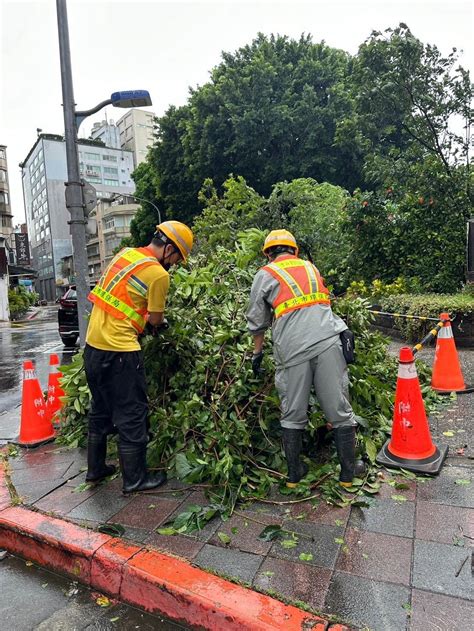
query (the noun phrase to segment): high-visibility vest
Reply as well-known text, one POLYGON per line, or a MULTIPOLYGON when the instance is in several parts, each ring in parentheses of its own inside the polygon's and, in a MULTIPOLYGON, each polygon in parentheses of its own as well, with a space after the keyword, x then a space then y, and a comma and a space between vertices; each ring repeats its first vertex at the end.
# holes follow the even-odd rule
POLYGON ((292 311, 318 304, 330 305, 329 293, 317 268, 311 263, 291 255, 285 255, 261 268, 271 274, 280 283, 280 289, 273 303, 274 315, 278 318, 292 311))
POLYGON ((149 286, 136 276, 137 271, 152 265, 160 266, 159 262, 152 254, 148 248, 124 248, 116 255, 107 268, 98 283, 90 293, 88 299, 96 306, 102 309, 114 317, 120 319, 128 318, 138 333, 142 332, 146 323, 147 308, 137 309, 127 290, 131 287, 146 299, 149 286))

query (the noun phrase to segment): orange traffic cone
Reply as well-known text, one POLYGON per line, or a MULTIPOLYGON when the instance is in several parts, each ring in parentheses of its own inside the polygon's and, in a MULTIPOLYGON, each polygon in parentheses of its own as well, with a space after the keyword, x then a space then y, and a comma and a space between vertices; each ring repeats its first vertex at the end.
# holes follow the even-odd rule
POLYGON ((376 458, 376 462, 391 468, 403 468, 417 472, 432 474, 438 474, 449 449, 447 445, 438 447, 433 444, 431 437, 417 374, 413 352, 409 347, 400 348, 399 365, 391 439, 386 442, 376 458))
POLYGON ((58 368, 60 362, 57 354, 51 354, 50 357, 49 367, 48 389, 46 405, 46 418, 53 423, 58 422, 58 417, 57 412, 62 408, 62 404, 60 400, 65 394, 60 385, 59 380, 62 376, 62 374, 58 368))
POLYGON ((49 441, 54 438, 55 433, 51 423, 46 417, 46 411, 44 399, 40 384, 36 375, 35 369, 31 361, 25 361, 23 367, 24 372, 23 381, 21 416, 20 432, 18 440, 18 445, 26 447, 33 447, 49 441))
POLYGON ((431 387, 440 394, 453 392, 462 393, 473 392, 474 386, 466 386, 461 369, 448 312, 440 315, 440 320, 445 320, 444 325, 440 330, 438 334, 432 376, 431 387))

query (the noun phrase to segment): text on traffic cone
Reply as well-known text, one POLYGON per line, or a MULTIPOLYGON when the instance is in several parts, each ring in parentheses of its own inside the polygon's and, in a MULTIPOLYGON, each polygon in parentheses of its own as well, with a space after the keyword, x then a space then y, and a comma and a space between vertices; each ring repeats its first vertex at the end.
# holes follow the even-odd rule
POLYGON ((402 347, 400 353, 391 439, 387 442, 377 456, 377 463, 396 468, 404 468, 429 473, 438 473, 447 451, 445 447, 440 450, 432 441, 412 350, 408 347, 402 347))
POLYGON ((60 362, 57 354, 50 354, 48 388, 46 406, 46 417, 52 422, 58 422, 58 413, 62 406, 60 398, 64 396, 65 394, 61 386, 59 381, 62 375, 58 367, 60 362))

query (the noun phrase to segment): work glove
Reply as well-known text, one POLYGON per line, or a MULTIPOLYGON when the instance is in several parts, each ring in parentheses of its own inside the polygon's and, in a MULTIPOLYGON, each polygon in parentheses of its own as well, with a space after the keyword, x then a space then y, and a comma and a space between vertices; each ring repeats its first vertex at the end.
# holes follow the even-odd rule
POLYGON ((257 353, 253 353, 252 358, 252 369, 255 377, 259 377, 263 372, 263 370, 261 367, 262 362, 263 358, 263 351, 261 351, 257 353))
POLYGON ((154 337, 156 337, 159 333, 161 331, 165 330, 169 328, 169 324, 166 318, 164 318, 162 322, 158 325, 154 326, 147 322, 144 330, 144 334, 146 335, 150 335, 154 337))

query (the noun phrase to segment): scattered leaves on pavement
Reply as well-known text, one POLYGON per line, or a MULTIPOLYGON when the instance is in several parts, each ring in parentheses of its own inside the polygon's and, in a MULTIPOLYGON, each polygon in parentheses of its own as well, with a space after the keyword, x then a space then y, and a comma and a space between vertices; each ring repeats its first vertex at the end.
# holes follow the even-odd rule
POLYGON ((312 561, 313 559, 313 554, 311 553, 302 553, 299 555, 299 559, 303 561, 312 561))
POLYGON ((391 494, 391 499, 397 502, 401 502, 400 503, 408 501, 407 500, 406 496, 393 494, 392 496, 391 494))
POLYGON ((97 598, 96 599, 95 603, 101 607, 108 607, 111 605, 111 601, 105 596, 100 596, 97 598))
POLYGON ((228 545, 231 541, 231 537, 226 534, 222 532, 218 532, 217 534, 220 541, 226 545, 228 545))

